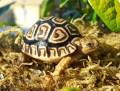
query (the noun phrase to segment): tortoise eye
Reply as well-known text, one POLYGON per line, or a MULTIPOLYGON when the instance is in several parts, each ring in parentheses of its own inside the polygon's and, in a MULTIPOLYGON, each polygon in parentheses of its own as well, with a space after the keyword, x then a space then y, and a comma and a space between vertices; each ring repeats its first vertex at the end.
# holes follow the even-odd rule
POLYGON ((58 43, 65 42, 68 38, 69 37, 68 34, 63 28, 58 27, 54 29, 49 39, 49 42, 54 43, 58 43))
POLYGON ((91 43, 87 43, 87 44, 88 47, 92 47, 94 45, 91 43))

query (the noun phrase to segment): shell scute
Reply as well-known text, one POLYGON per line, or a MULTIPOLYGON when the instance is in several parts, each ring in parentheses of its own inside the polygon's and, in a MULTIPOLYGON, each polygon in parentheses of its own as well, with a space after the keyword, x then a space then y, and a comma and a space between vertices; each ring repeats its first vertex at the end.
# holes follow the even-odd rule
POLYGON ((41 24, 38 28, 38 31, 36 31, 35 39, 37 40, 41 39, 45 39, 43 40, 47 39, 48 35, 50 31, 51 27, 48 23, 43 23, 45 24, 41 24))

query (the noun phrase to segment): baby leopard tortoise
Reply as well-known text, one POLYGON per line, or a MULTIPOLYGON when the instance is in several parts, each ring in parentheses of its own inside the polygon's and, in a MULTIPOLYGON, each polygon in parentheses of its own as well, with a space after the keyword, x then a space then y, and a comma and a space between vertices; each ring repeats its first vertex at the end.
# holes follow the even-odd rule
POLYGON ((50 17, 46 17, 48 18, 41 19, 33 25, 29 31, 27 32, 23 38, 23 41, 22 52, 36 59, 41 60, 44 62, 48 63, 59 62, 55 69, 56 70, 52 73, 55 75, 59 75, 61 71, 65 69, 71 61, 70 53, 71 54, 72 54, 78 49, 80 49, 81 53, 86 54, 90 53, 94 51, 98 48, 98 41, 93 38, 83 38, 76 27, 72 24, 61 18, 57 18, 57 17, 52 16, 50 17))

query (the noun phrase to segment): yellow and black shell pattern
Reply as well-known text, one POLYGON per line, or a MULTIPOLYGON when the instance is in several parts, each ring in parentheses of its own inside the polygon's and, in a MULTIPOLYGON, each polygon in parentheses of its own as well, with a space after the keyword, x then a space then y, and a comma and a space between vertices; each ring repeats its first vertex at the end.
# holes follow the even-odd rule
POLYGON ((59 59, 76 51, 77 47, 75 44, 75 41, 79 39, 78 38, 82 37, 81 36, 78 30, 75 26, 70 23, 69 23, 65 20, 61 18, 57 18, 57 17, 52 16, 50 17, 46 17, 48 18, 41 19, 33 25, 25 35, 23 39, 23 41, 22 52, 34 58, 45 61, 50 61, 59 59))

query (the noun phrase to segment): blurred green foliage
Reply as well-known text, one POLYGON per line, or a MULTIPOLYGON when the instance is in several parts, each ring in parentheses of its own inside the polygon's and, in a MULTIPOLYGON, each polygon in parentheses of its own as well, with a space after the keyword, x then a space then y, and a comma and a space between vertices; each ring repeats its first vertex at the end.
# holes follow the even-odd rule
POLYGON ((40 11, 41 9, 40 16, 41 17, 43 17, 52 15, 61 17, 65 19, 73 19, 83 16, 85 13, 86 15, 85 20, 94 21, 96 21, 97 17, 96 13, 95 13, 91 7, 88 2, 88 0, 43 0, 42 5, 40 11))
POLYGON ((50 14, 54 8, 55 6, 55 2, 54 4, 53 0, 43 0, 42 5, 40 8, 41 8, 40 11, 40 16, 43 17, 50 15, 50 14))
POLYGON ((66 5, 69 0, 61 0, 60 3, 60 7, 61 9, 64 5, 65 7, 65 3, 66 5))
POLYGON ((120 2, 119 0, 43 0, 42 6, 41 9, 41 17, 50 16, 50 15, 57 16, 61 17, 68 20, 72 19, 79 18, 85 14, 84 20, 89 21, 95 22, 99 22, 99 20, 101 19, 110 30, 113 31, 117 32, 120 31, 120 2), (100 17, 100 19, 98 18, 100 17))
POLYGON ((0 22, 0 27, 7 26, 15 26, 16 24, 15 23, 7 22, 0 22))

